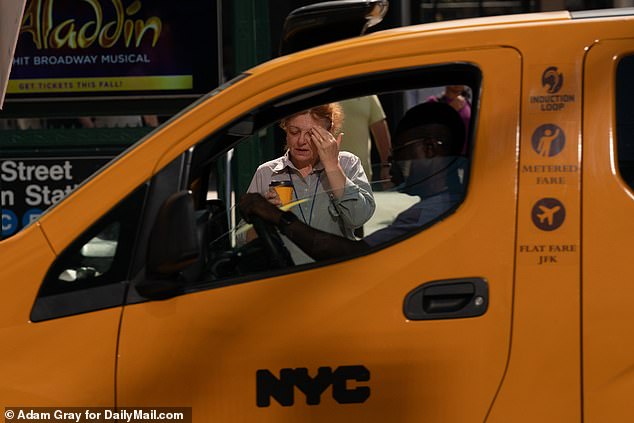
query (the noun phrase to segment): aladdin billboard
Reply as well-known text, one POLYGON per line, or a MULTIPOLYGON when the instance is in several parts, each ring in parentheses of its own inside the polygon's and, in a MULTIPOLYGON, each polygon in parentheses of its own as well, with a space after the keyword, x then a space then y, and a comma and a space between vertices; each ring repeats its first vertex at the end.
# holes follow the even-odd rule
POLYGON ((216 2, 212 0, 193 0, 181 2, 170 0, 28 0, 24 12, 7 91, 7 99, 33 99, 69 97, 108 97, 126 95, 147 96, 200 95, 218 85, 218 28, 216 2))

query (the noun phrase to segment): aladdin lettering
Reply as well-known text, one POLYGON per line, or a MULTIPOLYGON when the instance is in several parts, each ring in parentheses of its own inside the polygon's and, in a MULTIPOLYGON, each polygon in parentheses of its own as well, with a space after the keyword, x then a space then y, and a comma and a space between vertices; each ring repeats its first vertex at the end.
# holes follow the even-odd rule
POLYGON ((81 49, 90 47, 96 41, 101 48, 110 48, 120 41, 122 34, 125 47, 129 47, 134 43, 134 47, 139 47, 146 32, 151 31, 152 37, 152 48, 157 44, 162 30, 162 20, 154 15, 144 21, 140 19, 128 19, 140 11, 142 5, 140 0, 134 0, 125 10, 121 0, 83 0, 77 3, 83 4, 88 3, 94 14, 94 19, 83 23, 78 22, 74 19, 69 19, 57 23, 54 18, 55 0, 31 0, 25 11, 22 23, 21 33, 31 34, 34 44, 38 50, 53 48, 58 49, 66 46, 72 49, 81 49), (115 13, 115 21, 105 23, 102 4, 110 3, 115 13))

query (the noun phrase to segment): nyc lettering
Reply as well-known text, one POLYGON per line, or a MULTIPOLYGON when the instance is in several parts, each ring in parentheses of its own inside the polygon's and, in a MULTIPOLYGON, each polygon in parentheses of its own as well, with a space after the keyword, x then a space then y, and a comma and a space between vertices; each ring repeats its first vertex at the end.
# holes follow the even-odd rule
POLYGON ((572 253, 577 252, 577 246, 573 244, 566 244, 562 245, 520 245, 519 253, 539 253, 536 264, 540 265, 549 264, 554 264, 558 263, 558 254, 572 253), (549 253, 551 254, 544 254, 549 253))
POLYGON ((264 369, 256 371, 257 407, 270 407, 271 398, 275 399, 281 406, 290 406, 294 405, 295 386, 305 395, 307 405, 320 405, 322 394, 332 385, 332 398, 340 404, 364 403, 370 395, 370 387, 366 386, 349 387, 347 382, 368 382, 370 378, 370 371, 364 366, 358 365, 340 366, 334 371, 329 367, 320 367, 314 377, 310 376, 307 368, 285 368, 280 370, 280 377, 278 378, 268 370, 264 369))

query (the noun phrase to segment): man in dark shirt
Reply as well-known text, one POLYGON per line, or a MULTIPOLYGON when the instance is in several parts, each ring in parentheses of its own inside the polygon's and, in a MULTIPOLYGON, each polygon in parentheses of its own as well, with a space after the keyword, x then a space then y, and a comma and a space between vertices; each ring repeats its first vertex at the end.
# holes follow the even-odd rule
POLYGON ((411 108, 400 121, 392 141, 392 180, 402 192, 421 197, 420 201, 398 215, 392 224, 371 234, 362 240, 351 240, 317 230, 299 221, 293 213, 282 211, 268 202, 260 194, 247 194, 240 200, 240 211, 247 220, 256 215, 266 222, 277 226, 281 232, 313 258, 317 260, 361 253, 379 244, 415 231, 452 209, 460 202, 464 195, 463 182, 466 160, 462 155, 465 133, 464 125, 458 113, 448 105, 441 103, 424 103, 411 108))

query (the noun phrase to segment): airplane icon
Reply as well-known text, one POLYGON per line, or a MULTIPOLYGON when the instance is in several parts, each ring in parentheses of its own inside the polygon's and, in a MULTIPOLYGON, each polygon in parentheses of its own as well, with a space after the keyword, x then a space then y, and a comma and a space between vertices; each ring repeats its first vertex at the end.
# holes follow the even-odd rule
POLYGON ((555 206, 551 208, 546 207, 542 205, 538 205, 539 209, 543 212, 541 214, 537 214, 537 216, 542 224, 543 224, 546 219, 548 227, 553 225, 553 220, 554 214, 558 212, 561 208, 560 206, 555 206))

